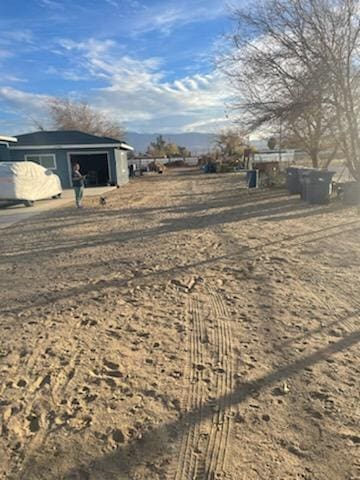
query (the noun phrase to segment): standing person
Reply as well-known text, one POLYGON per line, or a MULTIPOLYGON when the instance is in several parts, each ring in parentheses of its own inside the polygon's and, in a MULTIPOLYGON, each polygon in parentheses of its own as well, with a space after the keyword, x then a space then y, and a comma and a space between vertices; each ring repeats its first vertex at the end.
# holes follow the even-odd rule
POLYGON ((84 192, 85 176, 82 175, 80 171, 80 164, 76 163, 73 167, 72 178, 73 187, 75 192, 75 199, 77 208, 83 208, 82 201, 84 192))

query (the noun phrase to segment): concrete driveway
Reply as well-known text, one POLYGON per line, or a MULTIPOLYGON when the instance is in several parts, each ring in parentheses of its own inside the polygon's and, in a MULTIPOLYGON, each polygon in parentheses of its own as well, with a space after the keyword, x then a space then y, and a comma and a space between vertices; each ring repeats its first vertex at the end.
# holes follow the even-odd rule
MULTIPOLYGON (((64 190, 60 199, 52 199, 39 201, 35 202, 34 207, 26 207, 22 204, 5 207, 0 207, 0 229, 4 228, 44 212, 64 206, 71 203, 75 203, 74 198, 74 193, 72 189, 64 190)), ((84 198, 98 196, 108 193, 117 187, 94 187, 92 188, 86 188, 84 198)))

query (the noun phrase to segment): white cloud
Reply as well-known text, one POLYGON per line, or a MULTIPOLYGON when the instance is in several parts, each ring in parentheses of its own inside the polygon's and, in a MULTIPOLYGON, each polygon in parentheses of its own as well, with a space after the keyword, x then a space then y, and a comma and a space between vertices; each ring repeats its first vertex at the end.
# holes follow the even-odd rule
POLYGON ((69 39, 62 39, 58 40, 59 46, 68 51, 76 51, 76 50, 88 53, 92 52, 95 56, 96 55, 106 52, 117 45, 113 40, 104 40, 100 41, 93 38, 91 38, 86 41, 82 42, 77 42, 73 40, 69 39))
POLYGON ((222 0, 198 0, 195 2, 192 0, 184 0, 180 2, 176 0, 165 2, 159 2, 152 5, 151 9, 144 9, 142 13, 138 14, 132 25, 132 33, 136 35, 154 31, 159 31, 165 34, 169 34, 174 28, 178 28, 190 24, 212 20, 226 14, 226 3, 222 0))
POLYGON ((0 49, 0 60, 9 58, 13 56, 14 55, 12 51, 4 49, 0 49))
POLYGON ((3 103, 11 108, 11 112, 17 117, 18 117, 16 123, 12 127, 12 123, 8 121, 9 128, 13 129, 11 133, 15 134, 22 130, 24 131, 30 129, 34 130, 35 120, 41 122, 46 121, 47 111, 47 103, 51 97, 44 95, 25 92, 11 87, 0 87, 0 104, 3 103))
POLYGON ((25 78, 21 77, 21 78, 15 75, 7 74, 6 74, 2 76, 2 80, 3 82, 18 83, 26 83, 29 81, 25 78))
POLYGON ((18 107, 28 109, 29 107, 34 111, 39 111, 43 112, 48 102, 51 97, 47 95, 31 93, 26 92, 15 89, 11 87, 0 87, 0 99, 7 100, 11 104, 18 107))
POLYGON ((105 2, 111 6, 113 6, 115 8, 119 8, 119 4, 114 0, 105 0, 105 2))
POLYGON ((218 131, 225 127, 229 125, 229 119, 225 116, 220 117, 208 119, 205 118, 196 122, 188 124, 184 127, 183 131, 186 132, 202 131, 207 132, 218 131))
POLYGON ((119 0, 104 0, 105 2, 106 3, 113 7, 117 9, 121 7, 120 3, 124 4, 124 3, 133 10, 146 9, 147 7, 140 2, 136 0, 122 0, 122 2, 119 0))
POLYGON ((188 130, 193 125, 199 130, 205 130, 209 125, 214 126, 213 118, 224 120, 224 105, 229 93, 225 80, 219 72, 205 75, 198 74, 177 79, 173 81, 166 81, 161 58, 149 58, 142 60, 123 55, 117 49, 117 45, 111 41, 101 41, 90 39, 86 42, 76 43, 65 39, 60 41, 61 46, 76 56, 77 64, 81 65, 82 73, 73 72, 83 78, 87 75, 103 81, 105 86, 94 91, 90 101, 109 115, 126 123, 129 129, 140 128, 147 131, 172 129, 177 131, 188 130))
POLYGON ((25 28, 20 30, 19 29, 13 30, 5 30, 1 31, 0 38, 0 45, 12 46, 19 44, 32 44, 34 40, 33 34, 31 30, 25 28))
MULTIPOLYGON (((24 56, 29 54, 32 52, 40 49, 40 47, 35 44, 33 32, 30 30, 25 28, 21 30, 17 29, 9 30, 0 28, 0 61, 9 58, 18 57, 20 62, 24 62, 24 56)), ((4 79, 2 74, 0 80, 4 79)))
MULTIPOLYGON (((74 98, 82 98, 112 118, 121 122, 130 130, 150 132, 212 131, 226 123, 225 104, 230 94, 227 84, 221 73, 217 71, 207 74, 199 73, 170 81, 166 79, 165 66, 160 58, 136 59, 124 54, 121 47, 109 40, 100 41, 93 39, 78 43, 63 38, 58 44, 64 54, 75 60, 73 69, 68 67, 61 71, 57 68, 51 67, 48 73, 72 80, 98 80, 104 86, 92 90, 90 95, 85 95, 80 92, 74 93, 74 98)), ((28 115, 37 116, 44 115, 44 107, 48 99, 47 95, 30 94, 11 88, 1 88, 0 98, 28 115)))
POLYGON ((64 8, 60 1, 52 0, 38 0, 38 2, 40 5, 41 6, 51 8, 49 9, 63 10, 64 8))
POLYGON ((136 9, 147 9, 148 7, 139 1, 137 0, 125 0, 126 2, 131 8, 136 9))

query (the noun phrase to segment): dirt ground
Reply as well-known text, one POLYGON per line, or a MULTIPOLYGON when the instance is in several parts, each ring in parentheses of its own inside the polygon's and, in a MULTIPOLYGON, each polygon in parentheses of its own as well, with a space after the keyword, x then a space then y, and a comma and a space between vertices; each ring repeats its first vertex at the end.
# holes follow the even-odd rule
POLYGON ((354 210, 335 202, 329 206, 311 207, 279 190, 250 192, 240 189, 237 175, 202 175, 194 171, 181 171, 140 179, 109 195, 107 206, 100 206, 95 199, 89 199, 83 212, 69 207, 36 217, 1 231, 0 260, 0 478, 11 480, 360 480, 359 433, 359 342, 360 218, 354 210))

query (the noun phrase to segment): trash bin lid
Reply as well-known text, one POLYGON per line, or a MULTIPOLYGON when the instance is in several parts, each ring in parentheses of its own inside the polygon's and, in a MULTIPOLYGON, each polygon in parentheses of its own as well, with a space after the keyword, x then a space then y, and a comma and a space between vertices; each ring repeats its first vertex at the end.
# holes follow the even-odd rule
POLYGON ((317 170, 313 169, 315 170, 310 170, 310 176, 315 179, 321 179, 324 181, 331 181, 332 177, 334 176, 336 172, 324 170, 317 170))
POLYGON ((301 177, 305 177, 310 176, 310 175, 312 171, 313 170, 307 169, 300 169, 299 172, 300 179, 301 177))

